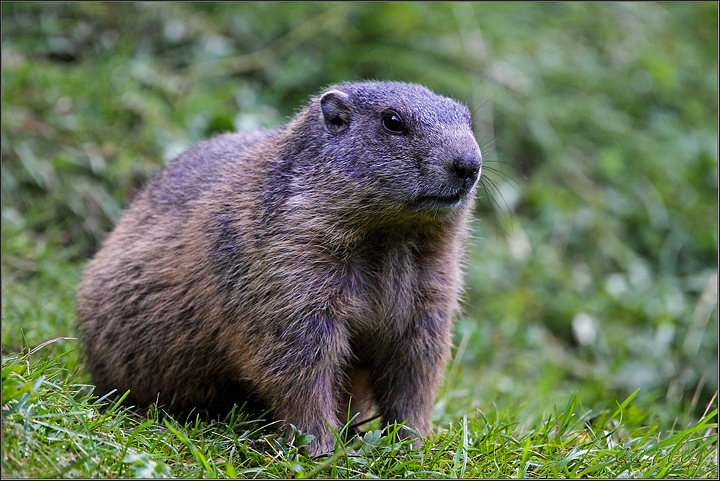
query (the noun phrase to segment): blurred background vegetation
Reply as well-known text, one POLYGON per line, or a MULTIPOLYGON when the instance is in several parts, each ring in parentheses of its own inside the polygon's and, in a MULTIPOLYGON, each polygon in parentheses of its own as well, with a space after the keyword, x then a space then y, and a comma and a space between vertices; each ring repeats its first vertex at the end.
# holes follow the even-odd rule
MULTIPOLYGON (((285 122, 310 96, 332 82, 369 78, 415 82, 467 103, 474 112, 477 137, 485 156, 484 187, 478 199, 468 264, 464 315, 457 324, 457 355, 438 406, 437 418, 456 418, 472 408, 525 409, 530 417, 546 412, 577 389, 585 409, 601 409, 641 388, 637 415, 672 423, 700 416, 718 388, 717 284, 718 257, 718 8, 716 3, 174 3, 6 3, 2 7, 2 353, 19 351, 55 337, 76 335, 73 293, 82 268, 133 196, 159 168, 195 142, 219 132, 277 126, 285 122)), ((46 347, 47 354, 75 348, 77 340, 46 347)), ((77 349, 68 358, 68 371, 78 369, 77 349)))

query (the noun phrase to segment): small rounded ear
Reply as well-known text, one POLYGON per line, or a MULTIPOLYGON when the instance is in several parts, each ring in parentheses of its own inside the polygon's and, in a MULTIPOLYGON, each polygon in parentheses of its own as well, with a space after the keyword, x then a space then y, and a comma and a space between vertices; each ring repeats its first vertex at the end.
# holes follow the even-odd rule
POLYGON ((321 108, 326 126, 331 132, 338 133, 344 131, 348 126, 352 116, 350 95, 338 90, 332 90, 323 94, 320 100, 321 108))

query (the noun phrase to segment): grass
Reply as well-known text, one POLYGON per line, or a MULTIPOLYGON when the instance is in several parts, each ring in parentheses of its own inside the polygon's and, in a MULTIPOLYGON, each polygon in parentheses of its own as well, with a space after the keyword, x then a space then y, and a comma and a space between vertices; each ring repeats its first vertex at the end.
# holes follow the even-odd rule
MULTIPOLYGON (((655 403, 639 402, 634 393, 624 402, 584 409, 577 394, 553 393, 566 398, 553 409, 548 392, 510 394, 480 397, 466 386, 479 382, 474 372, 463 366, 471 336, 461 338, 433 413, 436 428, 423 449, 412 450, 394 437, 394 427, 382 429, 378 423, 360 440, 344 440, 341 433, 334 455, 312 459, 302 450, 307 438, 299 434, 291 441, 283 438, 268 421, 247 418, 242 412, 235 412, 222 421, 206 422, 195 419, 174 419, 152 409, 141 411, 120 406, 115 399, 97 399, 82 365, 73 327, 73 292, 83 263, 73 262, 71 254, 55 245, 35 242, 32 238, 5 225, 3 251, 2 470, 4 478, 119 478, 178 477, 225 478, 474 477, 493 478, 516 477, 540 478, 601 477, 682 478, 713 478, 717 476, 717 411, 711 402, 698 422, 690 414, 673 427, 665 427, 661 417, 653 412, 655 403), (61 331, 64 337, 49 337, 61 331)), ((487 377, 495 377, 493 366, 488 367, 487 377)))
MULTIPOLYGON (((613 409, 597 414, 583 411, 576 394, 532 426, 523 425, 523 412, 468 412, 458 421, 439 424, 423 448, 414 450, 396 439, 397 426, 370 431, 346 444, 339 435, 334 455, 310 459, 303 449, 309 438, 298 432, 292 441, 279 437, 271 425, 233 412, 224 421, 202 422, 197 419, 177 420, 151 409, 143 413, 120 405, 117 401, 92 396, 92 386, 78 382, 75 375, 65 370, 64 354, 51 358, 42 358, 42 346, 20 355, 6 355, 2 362, 3 478, 101 477, 106 478, 192 477, 209 478, 345 478, 368 477, 393 478, 504 478, 508 477, 537 478, 629 477, 638 478, 717 478, 717 409, 707 412, 699 422, 660 433, 657 424, 638 423, 632 402, 635 393, 613 409)), ((74 341, 58 339, 56 344, 73 345, 74 341)))
POLYGON ((300 435, 290 442, 279 435, 271 424, 234 413, 221 422, 205 422, 194 419, 174 419, 152 409, 144 412, 119 406, 114 399, 97 399, 83 367, 74 328, 74 290, 83 264, 73 260, 73 251, 37 240, 8 223, 3 225, 3 252, 2 477, 16 478, 99 477, 105 478, 150 477, 252 478, 439 477, 599 477, 716 478, 717 410, 709 407, 698 423, 688 414, 678 427, 667 428, 653 410, 654 403, 638 403, 634 393, 626 402, 583 409, 578 394, 551 388, 530 397, 527 390, 482 397, 467 387, 498 374, 491 364, 482 376, 464 365, 473 336, 466 334, 460 340, 433 413, 436 428, 423 449, 413 450, 395 439, 392 427, 382 431, 379 423, 359 441, 339 442, 333 456, 309 459, 302 448, 307 438, 300 435), (571 396, 553 409, 551 402, 571 396))

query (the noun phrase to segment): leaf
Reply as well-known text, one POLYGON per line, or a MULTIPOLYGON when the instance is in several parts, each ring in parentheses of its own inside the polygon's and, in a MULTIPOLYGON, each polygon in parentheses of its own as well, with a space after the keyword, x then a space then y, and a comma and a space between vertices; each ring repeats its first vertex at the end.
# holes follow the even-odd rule
POLYGON ((155 478, 166 478, 170 477, 171 473, 169 466, 164 463, 155 461, 146 453, 134 453, 126 456, 122 462, 131 465, 134 477, 138 479, 155 478))

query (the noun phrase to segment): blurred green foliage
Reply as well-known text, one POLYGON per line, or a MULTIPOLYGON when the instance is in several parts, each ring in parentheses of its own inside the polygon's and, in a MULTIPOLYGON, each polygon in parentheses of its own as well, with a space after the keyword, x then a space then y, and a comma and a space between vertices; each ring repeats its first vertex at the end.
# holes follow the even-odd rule
POLYGON ((486 161, 467 271, 466 314, 457 325, 458 357, 448 376, 449 416, 475 405, 527 404, 539 413, 577 389, 586 407, 626 397, 637 388, 654 413, 670 422, 679 415, 699 416, 717 389, 718 117, 718 12, 716 3, 320 3, 55 2, 51 3, 2 3, 2 250, 3 351, 74 333, 73 290, 82 267, 131 199, 155 171, 193 143, 221 131, 279 126, 325 84, 368 78, 416 82, 467 103, 474 112, 476 131, 486 161))

